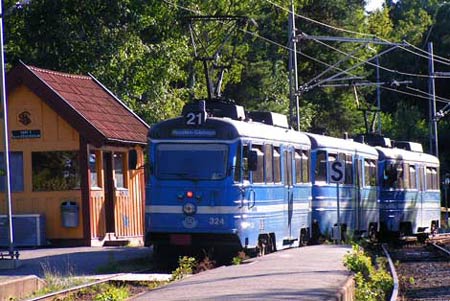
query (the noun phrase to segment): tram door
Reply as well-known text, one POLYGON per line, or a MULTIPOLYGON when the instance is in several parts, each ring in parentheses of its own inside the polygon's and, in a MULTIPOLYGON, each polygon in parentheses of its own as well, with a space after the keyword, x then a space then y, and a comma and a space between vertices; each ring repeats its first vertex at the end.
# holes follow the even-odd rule
POLYGON ((357 162, 356 166, 355 179, 355 195, 356 199, 355 218, 355 230, 358 231, 365 230, 363 229, 362 229, 364 218, 364 205, 363 203, 365 198, 363 194, 364 193, 363 186, 363 182, 362 178, 363 172, 363 160, 360 158, 356 158, 356 162, 357 162))
POLYGON ((290 240, 293 239, 292 226, 294 200, 293 183, 293 154, 291 149, 285 149, 283 156, 284 177, 285 195, 285 202, 287 205, 287 211, 286 209, 287 217, 287 228, 286 235, 290 240))
POLYGON ((104 183, 105 205, 106 233, 115 233, 114 204, 114 182, 112 160, 112 152, 103 152, 103 163, 105 175, 104 178, 104 183))

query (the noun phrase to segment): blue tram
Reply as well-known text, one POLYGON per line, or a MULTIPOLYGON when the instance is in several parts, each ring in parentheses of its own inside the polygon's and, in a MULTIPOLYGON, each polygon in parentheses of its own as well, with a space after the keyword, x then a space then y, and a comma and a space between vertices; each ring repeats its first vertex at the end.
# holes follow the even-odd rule
MULTIPOLYGON (((429 154, 423 153, 421 144, 406 142, 394 142, 394 147, 390 147, 376 146, 379 156, 380 205, 380 224, 381 232, 386 234, 403 235, 414 235, 424 233, 430 233, 439 227, 440 213, 439 162, 438 158, 429 154)), ((390 146, 389 140, 386 146, 390 146)))
POLYGON ((379 224, 377 172, 378 153, 374 147, 347 139, 342 139, 313 134, 307 134, 311 141, 311 161, 312 201, 312 216, 314 228, 319 228, 320 235, 338 240, 344 239, 347 234, 351 235, 373 237, 377 234, 379 224))
POLYGON ((246 114, 241 106, 215 101, 210 101, 185 106, 181 117, 163 121, 153 126, 149 133, 149 177, 147 181, 146 218, 147 240, 160 252, 169 248, 211 248, 232 250, 251 249, 265 253, 292 246, 305 244, 310 235, 311 213, 311 185, 309 174, 311 142, 305 134, 288 128, 286 117, 278 114, 258 112, 246 114))

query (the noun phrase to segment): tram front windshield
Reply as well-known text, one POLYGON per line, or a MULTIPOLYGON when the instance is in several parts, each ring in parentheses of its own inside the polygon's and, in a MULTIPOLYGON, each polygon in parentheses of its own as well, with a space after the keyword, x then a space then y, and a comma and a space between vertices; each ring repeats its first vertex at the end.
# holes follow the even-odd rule
POLYGON ((225 178, 228 154, 228 146, 224 144, 178 144, 168 143, 157 145, 156 152, 156 176, 161 179, 180 180, 219 180, 225 178))

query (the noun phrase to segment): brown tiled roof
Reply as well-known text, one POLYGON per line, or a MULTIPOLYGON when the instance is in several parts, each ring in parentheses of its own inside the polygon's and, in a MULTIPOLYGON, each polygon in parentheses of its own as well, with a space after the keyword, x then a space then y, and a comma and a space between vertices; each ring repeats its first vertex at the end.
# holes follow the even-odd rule
POLYGON ((89 142, 99 146, 108 143, 122 143, 145 144, 149 126, 135 114, 106 88, 92 76, 75 75, 48 70, 26 65, 22 63, 10 71, 7 76, 7 88, 9 92, 19 85, 24 84, 40 97, 61 116, 65 119, 89 142))

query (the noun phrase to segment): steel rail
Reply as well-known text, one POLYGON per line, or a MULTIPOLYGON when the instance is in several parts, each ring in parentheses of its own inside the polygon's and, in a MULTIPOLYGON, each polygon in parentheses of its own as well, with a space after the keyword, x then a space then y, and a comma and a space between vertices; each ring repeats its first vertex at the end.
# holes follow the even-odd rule
POLYGON ((450 257, 450 251, 447 249, 438 245, 436 244, 438 243, 432 243, 431 245, 442 252, 445 253, 446 256, 449 257, 450 257))
POLYGON ((65 295, 69 293, 99 284, 114 280, 114 279, 129 273, 118 273, 106 278, 92 282, 69 288, 62 290, 53 292, 40 296, 35 297, 30 299, 26 299, 25 301, 37 301, 50 300, 54 300, 53 298, 60 295, 65 295))
POLYGON ((384 253, 388 260, 390 271, 391 275, 393 279, 393 288, 392 293, 390 299, 390 301, 397 301, 399 288, 399 282, 397 274, 395 268, 394 264, 388 251, 387 248, 386 244, 382 244, 382 248, 384 253))

